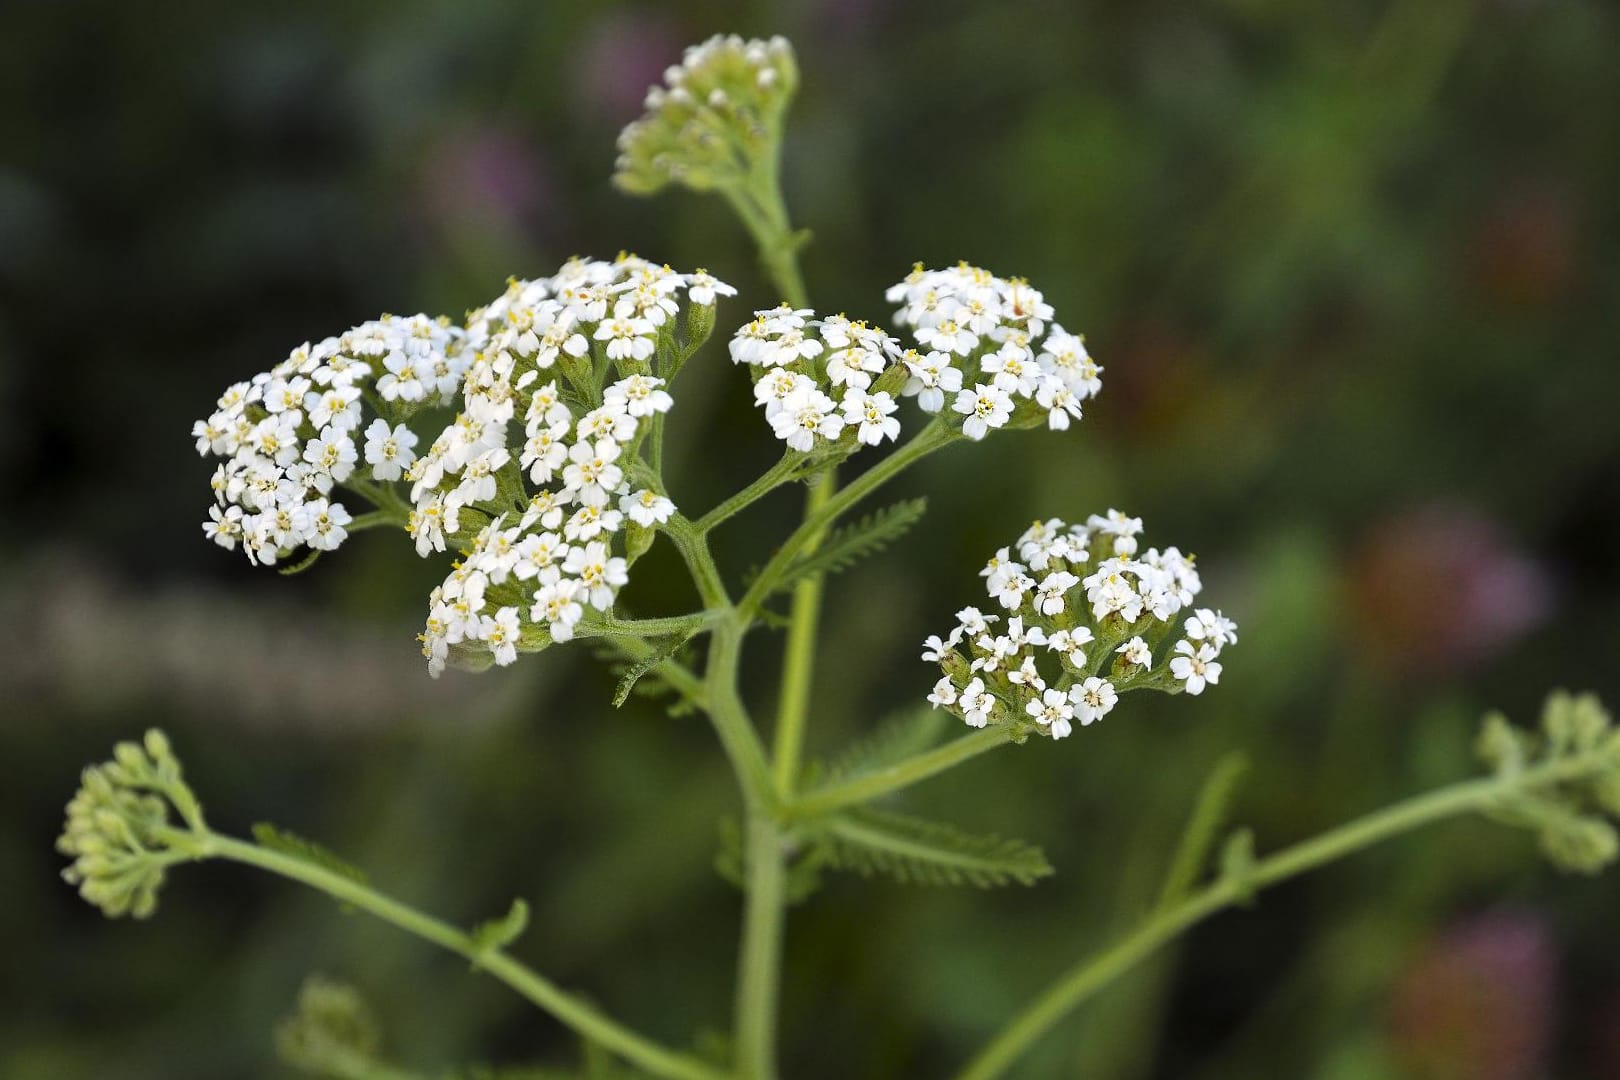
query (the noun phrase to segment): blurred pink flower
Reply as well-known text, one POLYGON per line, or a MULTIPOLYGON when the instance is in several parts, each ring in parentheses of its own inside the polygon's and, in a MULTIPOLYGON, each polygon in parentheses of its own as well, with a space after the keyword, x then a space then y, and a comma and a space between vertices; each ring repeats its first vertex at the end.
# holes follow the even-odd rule
POLYGON ((1552 608, 1552 586, 1545 569, 1513 546, 1494 522, 1467 506, 1436 502, 1377 523, 1353 556, 1350 570, 1351 606, 1364 647, 1388 667, 1411 670, 1455 669, 1489 657, 1543 621, 1552 608))
POLYGON ((424 200, 434 221, 444 230, 518 231, 525 234, 538 226, 552 202, 543 156, 535 146, 517 132, 492 124, 457 129, 433 147, 424 167, 422 182, 424 200))
POLYGON ((1467 918, 1442 931, 1403 976, 1394 991, 1390 1020, 1392 1049, 1420 1080, 1529 1080, 1542 1074, 1556 1009, 1557 955, 1544 920, 1531 913, 1496 912, 1467 918))
POLYGON ((640 114, 648 87, 661 82, 666 67, 678 63, 690 36, 677 24, 665 17, 641 13, 618 13, 599 20, 577 53, 574 80, 580 107, 619 126, 640 114))

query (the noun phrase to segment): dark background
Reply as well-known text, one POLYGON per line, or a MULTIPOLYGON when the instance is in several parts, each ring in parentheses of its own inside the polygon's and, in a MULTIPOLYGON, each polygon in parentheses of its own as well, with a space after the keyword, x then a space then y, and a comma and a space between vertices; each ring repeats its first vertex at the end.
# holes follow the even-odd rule
MULTIPOLYGON (((720 333, 774 300, 722 204, 682 193, 636 202, 610 188, 614 135, 681 47, 718 31, 791 35, 804 73, 788 146, 789 203, 815 237, 805 269, 820 308, 885 320, 881 290, 912 265, 965 259, 1034 281, 1106 367, 1104 392, 1069 435, 1011 434, 931 460, 896 489, 931 495, 930 516, 903 544, 832 583, 811 742, 824 753, 928 690, 915 644, 976 593, 980 561, 1035 517, 1079 517, 1114 504, 1147 518, 1149 541, 1197 551, 1211 599, 1243 624, 1218 693, 1130 702, 1103 725, 1064 743, 1004 752, 915 791, 910 804, 1043 844, 1060 873, 1033 889, 977 894, 838 879, 790 919, 783 1051, 793 1077, 943 1075, 1068 962, 1125 926, 1152 898, 1171 841, 1202 775, 1225 750, 1247 747, 1254 765, 1236 811, 1270 848, 1473 769, 1468 744, 1487 705, 1529 720, 1552 685, 1617 693, 1620 341, 1620 12, 1604 0, 973 4, 846 0, 744 5, 467 2, 204 4, 12 0, 0 8, 0 614, 0 912, 0 1075, 23 1080, 280 1077, 269 1032, 312 970, 355 983, 377 1007, 395 1061, 430 1074, 467 1061, 569 1062, 572 1038, 467 965, 289 885, 228 866, 181 868, 151 922, 109 924, 62 885, 51 843, 80 766, 153 723, 170 731, 218 828, 269 819, 328 842, 397 894, 467 924, 527 896, 537 913, 519 955, 672 1043, 727 1021, 739 898, 710 868, 732 784, 705 724, 642 703, 611 711, 612 676, 578 648, 496 672, 428 682, 412 641, 442 564, 420 563, 398 535, 365 534, 306 575, 284 580, 202 541, 208 472, 187 434, 224 386, 379 311, 458 313, 576 253, 635 252, 738 283, 720 333)), ((1461 821, 1387 845, 1225 914, 1064 1024, 1016 1075, 1105 1078, 1518 1078, 1620 1076, 1620 877, 1566 880, 1536 858, 1526 835, 1461 821)), ((752 477, 776 453, 739 376, 714 345, 683 374, 672 424, 675 498, 697 511, 752 477)), ((723 532, 721 559, 739 571, 786 534, 796 497, 781 494, 723 532)), ((762 635, 748 653, 752 697, 767 714, 777 648, 762 635)), ((680 610, 681 586, 637 575, 645 610, 680 610)))

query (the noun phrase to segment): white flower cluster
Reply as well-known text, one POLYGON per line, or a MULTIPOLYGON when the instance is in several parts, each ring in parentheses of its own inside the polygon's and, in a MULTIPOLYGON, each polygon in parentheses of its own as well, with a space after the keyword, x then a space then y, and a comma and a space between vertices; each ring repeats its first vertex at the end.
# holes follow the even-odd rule
POLYGON ((817 319, 812 311, 784 306, 755 313, 755 318, 740 329, 728 345, 734 363, 744 363, 761 371, 754 385, 756 403, 762 407, 776 437, 796 451, 809 452, 820 444, 835 443, 850 429, 859 444, 872 445, 899 438, 900 422, 894 415, 898 407, 890 392, 872 389, 874 379, 890 367, 901 353, 897 342, 881 330, 839 315, 817 319))
POLYGON ((940 664, 944 673, 927 699, 932 705, 949 709, 973 727, 1022 721, 1054 739, 1070 735, 1074 724, 1088 725, 1112 711, 1121 693, 1143 688, 1197 694, 1220 680, 1222 648, 1237 641, 1236 624, 1217 611, 1197 608, 1181 622, 1182 635, 1171 643, 1177 618, 1193 604, 1202 586, 1192 558, 1174 548, 1137 550, 1142 521, 1113 510, 1071 526, 1058 519, 1035 523, 1010 547, 1000 549, 981 572, 989 598, 1007 614, 1004 627, 1000 617, 970 606, 957 613, 957 625, 946 638, 929 637, 922 659, 940 664))
POLYGON ((1038 422, 1043 413, 1051 429, 1064 429, 1081 416, 1082 403, 1101 389, 1101 370, 1088 355, 1082 338, 1051 322, 1053 310, 1038 291, 1021 279, 1003 279, 965 263, 945 270, 926 270, 919 264, 904 280, 888 289, 887 300, 901 305, 895 316, 896 324, 910 328, 919 348, 907 351, 904 360, 910 375, 902 394, 917 397, 920 407, 931 413, 942 411, 947 401, 961 417, 963 434, 976 440, 1007 424, 1038 422))
POLYGON ((366 426, 369 390, 397 420, 424 406, 451 401, 472 358, 465 331, 444 321, 420 315, 408 317, 385 316, 318 343, 299 347, 274 368, 228 388, 209 417, 193 425, 198 454, 225 458, 211 479, 216 501, 203 528, 210 539, 230 550, 239 542, 250 560, 271 565, 300 545, 323 551, 335 549, 346 537, 351 515, 332 495, 334 486, 355 480, 395 480, 414 459, 415 436, 402 424, 377 416, 366 426))
POLYGON ((797 85, 797 66, 790 44, 782 37, 749 41, 736 36, 716 36, 686 50, 682 62, 665 70, 665 85, 650 87, 645 100, 646 114, 621 131, 615 180, 623 189, 646 195, 673 181, 700 190, 742 181, 771 154, 781 117, 797 85))
POLYGON ((572 260, 550 279, 513 282, 504 295, 468 318, 478 355, 465 374, 461 412, 407 472, 414 507, 406 527, 421 554, 442 550, 458 533, 470 550, 432 595, 422 646, 433 675, 442 670, 452 645, 481 648, 502 665, 513 662, 527 622, 556 642, 570 639, 587 607, 606 612, 627 580, 628 559, 615 551, 614 538, 626 528, 648 530, 668 521, 676 506, 659 491, 632 483, 637 447, 651 420, 674 404, 662 378, 653 374, 655 358, 673 348, 683 293, 688 304, 706 308, 734 290, 704 273, 684 274, 623 254, 613 262, 572 260))

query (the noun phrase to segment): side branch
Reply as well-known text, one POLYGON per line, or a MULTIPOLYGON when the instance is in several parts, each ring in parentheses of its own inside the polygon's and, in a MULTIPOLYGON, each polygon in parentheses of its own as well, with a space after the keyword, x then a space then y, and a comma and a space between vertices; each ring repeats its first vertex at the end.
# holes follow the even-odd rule
POLYGON ((482 947, 462 930, 386 896, 353 879, 304 860, 212 832, 194 843, 197 858, 218 857, 249 865, 313 887, 354 908, 361 909, 413 935, 461 955, 581 1035, 656 1076, 678 1080, 724 1080, 725 1074, 697 1059, 668 1048, 634 1032, 582 1000, 566 992, 502 950, 482 947))
POLYGON ((1408 799, 1287 848, 1248 867, 1240 876, 1226 875, 1151 918, 1120 941, 1070 968, 1008 1025, 959 1073, 958 1080, 987 1080, 1002 1075, 1029 1047, 1084 1001, 1193 926, 1229 906, 1247 901, 1254 893, 1398 835, 1450 817, 1490 809, 1517 793, 1533 791, 1590 774, 1600 766, 1600 754, 1590 754, 1561 760, 1508 775, 1457 783, 1408 799))

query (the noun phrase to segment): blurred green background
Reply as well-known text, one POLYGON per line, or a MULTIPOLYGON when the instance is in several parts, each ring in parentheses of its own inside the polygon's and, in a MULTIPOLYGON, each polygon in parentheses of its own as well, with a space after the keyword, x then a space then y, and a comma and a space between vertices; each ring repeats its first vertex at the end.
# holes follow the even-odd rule
MULTIPOLYGON (((813 0, 775 4, 460 2, 194 4, 14 0, 0 8, 0 611, 5 629, 0 672, 0 1077, 84 1080, 288 1077, 269 1034, 310 971, 354 982, 377 1008, 393 1059, 429 1074, 465 1062, 569 1062, 576 1046, 560 1028, 460 962, 286 884, 224 866, 180 870, 151 922, 108 924, 61 883, 51 843, 80 766, 152 723, 168 728, 219 828, 268 819, 330 843, 392 891, 466 924, 527 896, 538 914, 520 955, 672 1043, 726 1023, 739 899, 710 867, 733 786, 705 724, 642 703, 611 711, 612 676, 580 650, 558 650, 504 671, 428 682, 412 641, 441 565, 419 562, 399 536, 368 533, 306 575, 284 580, 202 541, 207 474, 186 433, 225 385, 379 311, 458 313, 576 253, 636 252, 737 282, 721 331, 771 302, 745 238, 716 200, 624 198, 609 186, 615 134, 681 47, 718 31, 791 36, 805 75, 790 127, 788 185, 818 306, 885 320, 881 290, 917 261, 967 260, 1032 279, 1106 367, 1104 391, 1076 431, 1009 435, 932 460, 896 487, 933 500, 921 530, 831 585, 811 743, 826 752, 928 690, 915 644, 978 591, 977 566, 1030 519, 1120 507, 1147 518, 1149 541, 1198 551, 1211 599, 1243 624, 1218 693, 1141 701, 1068 742, 1003 752, 913 792, 910 804, 1043 844, 1060 874, 1029 891, 918 891, 841 877, 789 919, 784 1052, 790 1076, 941 1076, 1058 971, 1144 909, 1199 779, 1225 750, 1247 748, 1254 764, 1237 812, 1272 847, 1472 769, 1470 736, 1489 704, 1529 720, 1548 687, 1591 688, 1620 703, 1620 364, 1620 10, 1606 0, 1472 0, 967 3, 813 0)), ((1022 1077, 1499 1080, 1620 1076, 1620 876, 1569 881, 1537 860, 1525 835, 1462 821, 1407 838, 1224 914, 1065 1025, 1022 1065, 1022 1077)), ((776 452, 718 343, 684 373, 671 431, 677 501, 698 510, 742 484, 776 452)), ((784 493, 720 534, 722 561, 740 571, 786 534, 798 502, 784 493)), ((776 647, 763 633, 749 650, 751 692, 768 714, 776 647)), ((640 574, 639 611, 679 610, 686 593, 640 574)))

